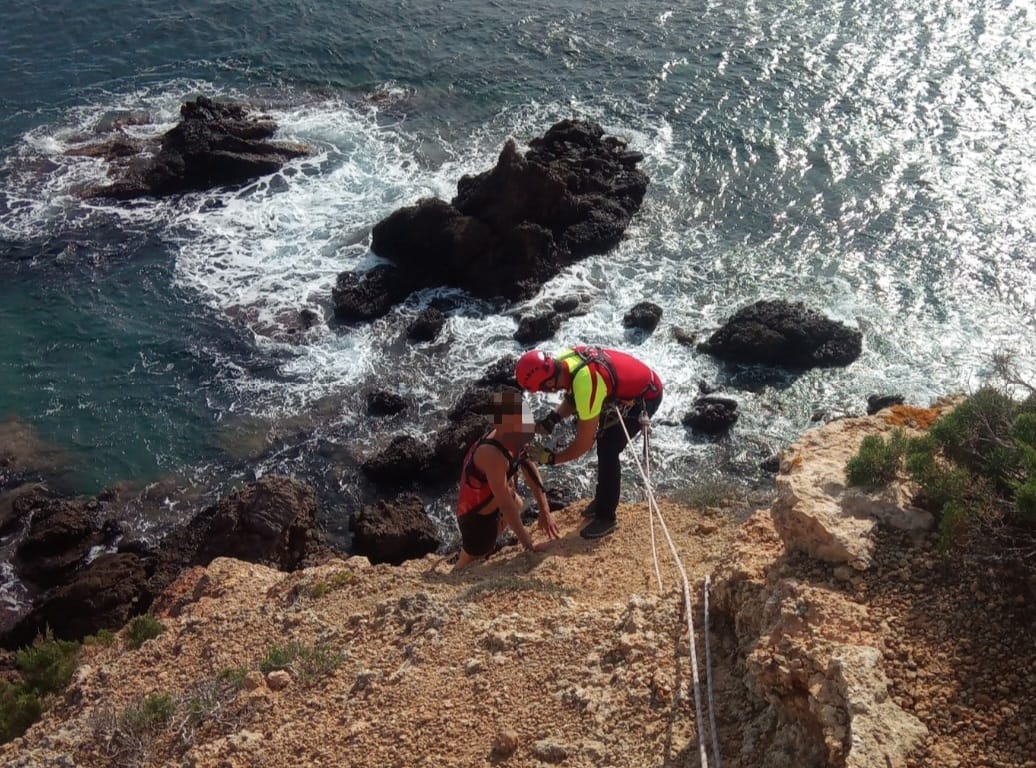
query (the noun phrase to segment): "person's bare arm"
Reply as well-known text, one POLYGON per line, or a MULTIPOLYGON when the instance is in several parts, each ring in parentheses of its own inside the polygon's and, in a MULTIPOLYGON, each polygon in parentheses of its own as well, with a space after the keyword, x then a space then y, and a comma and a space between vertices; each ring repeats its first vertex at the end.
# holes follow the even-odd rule
POLYGON ((486 455, 477 457, 478 465, 486 475, 490 488, 501 511, 504 522, 512 529, 525 549, 531 550, 536 548, 530 535, 522 523, 520 517, 520 510, 515 500, 515 495, 507 480, 507 474, 508 463, 504 456, 494 449, 485 445, 480 451, 487 450, 486 455), (494 452, 489 455, 488 451, 494 452))
POLYGON ((527 485, 531 489, 539 509, 538 526, 543 533, 551 539, 560 538, 560 532, 553 517, 540 475, 535 465, 526 460, 522 462, 521 467, 527 485))

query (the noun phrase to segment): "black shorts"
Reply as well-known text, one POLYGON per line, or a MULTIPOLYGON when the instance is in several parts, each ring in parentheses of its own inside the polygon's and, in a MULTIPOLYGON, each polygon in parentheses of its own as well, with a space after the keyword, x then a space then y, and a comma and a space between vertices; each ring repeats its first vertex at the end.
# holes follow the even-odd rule
POLYGON ((498 533, 501 516, 501 511, 498 509, 488 514, 480 514, 476 512, 470 512, 458 518, 458 525, 460 530, 462 546, 465 552, 474 557, 481 557, 489 554, 493 551, 498 533))

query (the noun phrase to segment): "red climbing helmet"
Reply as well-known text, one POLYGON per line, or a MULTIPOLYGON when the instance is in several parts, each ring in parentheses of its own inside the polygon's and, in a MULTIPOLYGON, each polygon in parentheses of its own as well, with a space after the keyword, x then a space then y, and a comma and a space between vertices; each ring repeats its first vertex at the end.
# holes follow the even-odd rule
POLYGON ((532 350, 523 354, 519 359, 516 366, 515 376, 519 386, 530 392, 539 392, 544 384, 556 376, 558 363, 553 357, 540 350, 532 350))

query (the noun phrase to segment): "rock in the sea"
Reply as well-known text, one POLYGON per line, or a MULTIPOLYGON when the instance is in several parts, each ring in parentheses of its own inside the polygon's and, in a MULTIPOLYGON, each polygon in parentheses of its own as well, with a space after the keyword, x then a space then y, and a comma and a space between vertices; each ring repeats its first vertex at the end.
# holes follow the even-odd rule
POLYGON ((707 434, 718 434, 729 430, 736 422, 738 418, 737 408, 738 404, 736 400, 712 395, 705 395, 695 399, 691 410, 682 417, 683 425, 707 434))
POLYGON ((433 307, 429 307, 421 312, 407 330, 407 338, 412 341, 419 342, 427 342, 435 340, 445 325, 447 320, 446 316, 439 310, 433 307))
POLYGON ((623 326, 630 328, 638 328, 648 333, 653 332, 660 321, 663 311, 661 307, 651 302, 644 301, 633 306, 623 317, 623 326))
POLYGON ((244 106, 219 102, 200 96, 181 105, 181 121, 162 136, 159 149, 153 157, 146 159, 134 157, 142 146, 130 141, 114 140, 103 144, 96 152, 88 147, 73 148, 72 153, 102 156, 112 161, 130 158, 121 169, 121 176, 112 184, 91 190, 86 196, 127 200, 145 196, 162 196, 216 187, 237 185, 277 171, 288 161, 311 154, 311 150, 303 145, 269 141, 277 129, 272 120, 252 117, 244 106))
POLYGON ((350 528, 353 533, 353 550, 357 554, 366 556, 372 563, 389 563, 397 565, 406 560, 422 557, 437 550, 440 544, 435 526, 426 513, 423 504, 416 495, 406 494, 398 497, 391 502, 381 501, 365 507, 350 519, 350 528))
MULTIPOLYGON (((373 227, 371 250, 400 269, 394 285, 408 293, 415 288, 448 285, 462 288, 479 297, 512 300, 529 297, 566 264, 591 254, 602 253, 617 245, 643 198, 649 180, 636 166, 643 156, 626 150, 621 140, 603 136, 603 129, 593 124, 565 119, 551 128, 544 136, 531 141, 529 150, 522 156, 511 139, 506 142, 494 169, 460 179, 453 202, 427 198, 391 214, 373 227)), ((377 317, 402 298, 384 286, 379 301, 367 301, 366 317, 377 317)), ((339 297, 345 298, 339 279, 339 297)))
POLYGON ((844 366, 850 364, 861 354, 863 334, 798 303, 776 300, 758 302, 740 309, 718 330, 698 346, 699 350, 732 362, 753 363, 794 368, 844 366))

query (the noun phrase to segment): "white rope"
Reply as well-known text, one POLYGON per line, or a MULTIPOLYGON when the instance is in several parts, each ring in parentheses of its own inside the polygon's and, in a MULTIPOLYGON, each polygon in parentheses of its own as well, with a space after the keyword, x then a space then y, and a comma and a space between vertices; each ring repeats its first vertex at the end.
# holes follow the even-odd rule
MULTIPOLYGON (((702 716, 701 687, 699 678, 692 610, 692 604, 689 581, 667 526, 656 502, 650 482, 638 457, 633 453, 633 459, 645 484, 645 491, 649 506, 649 515, 657 516, 659 525, 665 537, 681 579, 687 620, 694 695, 699 746, 700 768, 708 768, 708 760, 705 744, 708 738, 704 731, 708 730, 702 716)), ((627 438, 627 446, 632 439, 620 412, 619 421, 627 438)))
MULTIPOLYGON (((650 419, 646 410, 642 409, 639 421, 643 436, 643 453, 645 470, 644 474, 645 482, 650 484, 649 443, 650 419)), ((659 562, 655 532, 655 517, 649 506, 649 529, 654 568, 660 594, 663 590, 663 584, 659 562)), ((631 439, 627 430, 627 441, 631 439)), ((621 413, 619 422, 622 422, 621 413)), ((624 431, 626 425, 623 423, 624 431)))
POLYGON ((713 696, 711 649, 710 644, 709 613, 710 585, 710 578, 707 574, 704 579, 703 598, 705 655, 706 659, 706 683, 713 756, 715 768, 720 768, 720 757, 715 712, 715 704, 713 696))

